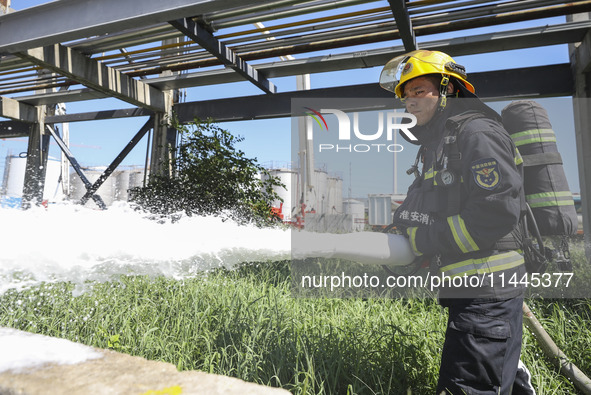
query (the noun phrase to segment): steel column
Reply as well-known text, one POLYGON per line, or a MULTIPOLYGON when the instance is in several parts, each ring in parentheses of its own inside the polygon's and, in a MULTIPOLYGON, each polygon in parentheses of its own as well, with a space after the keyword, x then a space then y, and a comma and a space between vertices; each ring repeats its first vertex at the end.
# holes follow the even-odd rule
POLYGON ((413 29, 406 2, 405 0, 388 0, 401 38, 403 42, 405 50, 408 52, 418 49, 415 35, 413 29))
POLYGON ((38 114, 37 118, 38 120, 33 126, 30 131, 28 142, 27 157, 23 189, 22 208, 27 209, 34 205, 39 205, 42 203, 49 146, 49 136, 44 132, 45 128, 44 115, 46 110, 46 106, 40 106, 37 110, 38 114))
MULTIPOLYGON (((575 130, 581 199, 583 215, 583 225, 586 257, 591 261, 591 156, 591 36, 591 30, 589 30, 583 41, 577 45, 568 45, 571 56, 571 63, 575 81, 575 92, 573 98, 573 105, 575 121, 575 130)), ((589 13, 569 16, 569 20, 591 20, 589 13)))

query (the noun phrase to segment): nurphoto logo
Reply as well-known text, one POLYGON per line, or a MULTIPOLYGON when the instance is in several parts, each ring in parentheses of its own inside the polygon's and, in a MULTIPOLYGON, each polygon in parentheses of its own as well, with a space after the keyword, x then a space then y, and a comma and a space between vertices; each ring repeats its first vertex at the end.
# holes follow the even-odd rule
MULTIPOLYGON (((341 110, 333 109, 321 109, 318 111, 308 107, 304 108, 310 112, 305 113, 317 122, 322 130, 328 131, 328 125, 322 114, 330 114, 336 116, 338 124, 338 131, 337 136, 340 143, 334 144, 323 143, 318 145, 319 152, 329 151, 340 152, 379 152, 383 151, 394 152, 401 152, 403 149, 402 145, 396 144, 379 143, 378 141, 383 140, 390 142, 394 140, 394 133, 398 130, 405 134, 408 139, 412 141, 417 141, 417 139, 410 130, 418 122, 414 114, 391 111, 385 112, 377 112, 377 130, 368 131, 364 130, 360 127, 360 118, 358 112, 352 112, 352 121, 350 115, 341 110), (351 141, 352 136, 359 140, 373 143, 353 144, 342 144, 342 142, 351 141)), ((312 140, 312 135, 308 134, 308 139, 312 140)))

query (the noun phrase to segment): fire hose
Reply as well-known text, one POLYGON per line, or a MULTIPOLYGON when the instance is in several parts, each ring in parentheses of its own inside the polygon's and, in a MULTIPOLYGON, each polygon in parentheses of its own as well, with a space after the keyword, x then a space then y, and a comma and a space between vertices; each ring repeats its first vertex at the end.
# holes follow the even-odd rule
POLYGON ((560 348, 556 345, 529 308, 525 302, 523 308, 524 323, 528 329, 532 332, 542 350, 548 359, 569 379, 570 379, 579 390, 586 395, 591 393, 591 381, 577 366, 573 364, 560 348))

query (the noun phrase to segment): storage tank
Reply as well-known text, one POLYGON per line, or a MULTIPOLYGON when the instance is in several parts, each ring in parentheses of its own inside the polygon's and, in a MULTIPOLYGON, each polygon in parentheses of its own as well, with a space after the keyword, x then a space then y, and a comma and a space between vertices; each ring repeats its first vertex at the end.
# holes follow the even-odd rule
MULTIPOLYGON (((6 197, 17 199, 22 198, 27 158, 15 155, 11 155, 6 158, 6 163, 3 189, 6 197)), ((53 158, 48 158, 43 195, 43 199, 52 202, 58 201, 63 199, 63 192, 60 179, 61 171, 61 164, 60 160, 53 158)))
POLYGON ((310 183, 313 188, 307 192, 306 211, 313 211, 318 214, 323 214, 327 213, 328 201, 327 202, 328 194, 328 176, 327 171, 316 169, 313 176, 312 182, 310 183))
POLYGON ((144 181, 144 171, 142 170, 131 170, 129 174, 129 180, 128 189, 131 189, 137 187, 143 187, 144 181))
MULTIPOLYGON (((297 188, 297 183, 298 177, 297 172, 289 169, 272 169, 268 171, 271 176, 278 177, 281 183, 285 184, 285 188, 277 186, 272 189, 283 199, 283 203, 281 212, 284 221, 291 221, 293 212, 295 214, 295 203, 298 199, 294 199, 292 195, 297 188)), ((277 208, 281 206, 279 201, 274 201, 272 205, 277 208)), ((268 177, 261 177, 264 180, 268 177)))
POLYGON ((26 157, 13 156, 9 156, 6 160, 6 170, 7 174, 5 178, 5 186, 4 184, 5 195, 9 197, 22 197, 25 173, 26 163, 26 157))
POLYGON ((365 207, 363 202, 353 199, 347 199, 343 201, 343 209, 344 213, 351 216, 352 231, 363 231, 365 227, 365 207))
POLYGON ((128 201, 128 192, 130 181, 130 170, 123 170, 115 173, 110 177, 115 176, 115 194, 114 199, 120 201, 128 201))
MULTIPOLYGON (((110 206, 113 202, 114 198, 114 189, 115 177, 111 176, 105 180, 96 193, 101 196, 102 199, 106 206, 110 206)), ((71 200, 78 201, 86 194, 86 187, 76 172, 72 172, 70 175, 71 191, 71 200)), ((91 183, 94 183, 104 171, 105 167, 93 167, 91 168, 82 169, 85 175, 91 183)), ((88 207, 97 207, 93 200, 89 199, 87 203, 88 207)))
POLYGON ((368 196, 368 219, 369 225, 386 226, 391 224, 393 219, 392 216, 392 195, 384 194, 372 194, 368 196))
POLYGON ((341 214, 343 211, 342 186, 342 179, 337 177, 328 177, 328 193, 327 204, 328 214, 341 214))

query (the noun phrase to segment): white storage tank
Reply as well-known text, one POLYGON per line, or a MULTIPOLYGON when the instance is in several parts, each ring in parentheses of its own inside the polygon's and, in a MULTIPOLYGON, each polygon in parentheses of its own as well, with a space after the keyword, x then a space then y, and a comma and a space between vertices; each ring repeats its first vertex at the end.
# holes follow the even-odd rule
MULTIPOLYGON (((298 176, 297 172, 289 169, 270 169, 268 171, 271 176, 278 177, 281 183, 285 184, 285 187, 274 187, 274 191, 283 199, 283 203, 281 212, 284 221, 291 221, 293 212, 295 214, 295 203, 297 200, 293 195, 297 189, 298 176)), ((278 208, 281 206, 279 201, 274 201, 271 206, 278 208)), ((267 177, 263 177, 264 180, 267 177)))
POLYGON ((368 219, 369 225, 386 226, 392 224, 392 195, 384 194, 372 194, 368 196, 368 219))
POLYGON ((137 187, 143 187, 144 183, 144 171, 142 170, 131 170, 129 174, 129 181, 128 188, 131 189, 137 187))
POLYGON ((115 194, 114 199, 120 201, 128 201, 128 192, 130 181, 130 170, 123 170, 118 172, 114 172, 110 177, 115 177, 115 194))
MULTIPOLYGON (((115 177, 112 175, 106 179, 96 193, 101 197, 106 206, 110 206, 113 202, 114 198, 114 189, 115 177)), ((71 200, 78 201, 86 194, 86 187, 76 172, 72 172, 70 175, 71 190, 71 194, 70 196, 71 200)), ((90 168, 82 169, 85 175, 91 183, 94 183, 104 171, 105 167, 94 167, 90 168)), ((86 204, 88 207, 98 207, 91 198, 86 204)))
POLYGON ((6 197, 22 197, 24 182, 26 163, 26 157, 12 156, 7 156, 5 170, 6 171, 4 188, 6 197))
MULTIPOLYGON (((16 199, 22 198, 27 158, 24 156, 11 155, 6 158, 4 181, 3 189, 5 196, 16 199)), ((64 196, 60 178, 61 172, 61 164, 60 160, 53 158, 48 158, 43 195, 43 200, 53 202, 62 200, 64 196)))
POLYGON ((328 177, 328 183, 327 214, 341 214, 343 211, 342 185, 342 179, 338 177, 328 177))
POLYGON ((365 207, 363 202, 353 199, 347 199, 343 201, 343 209, 344 213, 351 216, 352 228, 353 231, 363 231, 365 227, 365 207))
POLYGON ((328 205, 328 176, 327 171, 316 169, 313 176, 312 182, 310 183, 313 188, 308 190, 306 206, 306 211, 313 211, 318 214, 326 214, 328 205))

